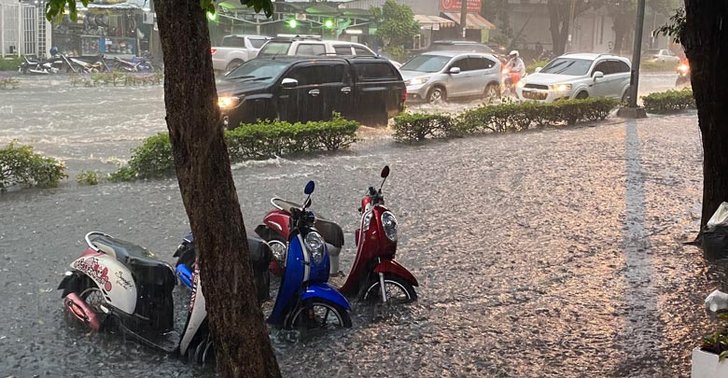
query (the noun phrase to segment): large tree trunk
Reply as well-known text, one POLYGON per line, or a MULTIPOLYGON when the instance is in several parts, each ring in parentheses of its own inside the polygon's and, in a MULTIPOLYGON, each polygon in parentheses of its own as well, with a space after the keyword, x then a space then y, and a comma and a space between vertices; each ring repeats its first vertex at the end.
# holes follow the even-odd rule
POLYGON ((728 2, 708 0, 685 0, 686 26, 681 35, 681 40, 690 63, 692 88, 698 110, 698 117, 704 151, 703 171, 704 181, 701 223, 701 230, 723 200, 728 202, 728 109, 725 105, 728 100, 728 74, 724 62, 728 61, 728 23, 728 2))
POLYGON ((618 54, 621 53, 625 44, 624 43, 626 38, 629 34, 634 24, 634 20, 635 16, 634 12, 630 13, 623 13, 614 15, 614 22, 613 27, 615 34, 615 39, 612 53, 618 54))
POLYGON ((218 372, 225 377, 276 377, 280 374, 260 308, 256 299, 243 220, 233 180, 219 112, 215 104, 217 99, 210 52, 210 43, 206 17, 199 0, 154 0, 164 55, 165 71, 164 89, 167 121, 181 194, 198 250, 203 290, 206 300, 209 322, 214 341, 218 372))
POLYGON ((558 0, 549 0, 547 5, 550 21, 550 31, 552 39, 552 51, 555 56, 561 55, 565 52, 570 22, 570 18, 567 5, 566 10, 564 9, 564 4, 569 4, 558 0))

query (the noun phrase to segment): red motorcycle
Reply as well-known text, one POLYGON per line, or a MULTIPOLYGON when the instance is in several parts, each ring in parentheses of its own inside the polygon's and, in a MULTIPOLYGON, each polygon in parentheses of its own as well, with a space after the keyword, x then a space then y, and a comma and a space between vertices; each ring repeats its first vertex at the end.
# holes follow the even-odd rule
POLYGON ((397 221, 393 213, 384 206, 384 199, 381 189, 389 174, 389 167, 385 166, 380 174, 383 180, 378 191, 369 186, 368 192, 363 198, 359 210, 362 215, 360 228, 355 231, 355 242, 358 249, 354 263, 345 283, 339 290, 342 294, 352 297, 357 297, 365 301, 400 302, 410 302, 418 299, 414 286, 418 286, 418 282, 412 274, 395 260, 395 256, 397 244, 397 221))
MULTIPOLYGON (((273 255, 269 267, 269 271, 276 276, 281 276, 285 267, 287 252, 287 244, 290 228, 290 208, 303 208, 300 204, 292 202, 277 197, 273 197, 270 202, 276 208, 269 212, 264 216, 263 223, 256 227, 255 233, 267 242, 273 255)), ((344 243, 343 231, 339 225, 333 222, 320 218, 317 214, 314 225, 326 243, 328 252, 330 259, 331 272, 339 272, 338 258, 342 247, 344 243)))

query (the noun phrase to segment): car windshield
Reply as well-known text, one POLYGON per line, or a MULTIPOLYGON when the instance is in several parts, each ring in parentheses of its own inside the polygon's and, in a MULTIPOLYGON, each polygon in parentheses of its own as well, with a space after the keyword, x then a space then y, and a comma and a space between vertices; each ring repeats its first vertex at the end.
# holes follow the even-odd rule
POLYGON ((460 51, 467 52, 488 53, 492 53, 493 51, 491 48, 485 45, 477 44, 463 44, 433 43, 429 50, 432 51, 460 51))
POLYGON ((399 70, 406 71, 415 71, 431 73, 440 71, 450 60, 452 58, 447 56, 434 55, 421 55, 413 58, 402 66, 399 70))
POLYGON ((561 58, 557 58, 548 63, 540 72, 541 73, 558 74, 574 76, 578 76, 585 75, 588 71, 592 64, 592 60, 581 59, 561 58))
POLYGON ((224 79, 231 80, 260 81, 273 81, 285 70, 288 65, 288 62, 279 62, 271 60, 266 60, 254 59, 246 62, 241 65, 226 75, 224 79))
POLYGON ((259 53, 259 57, 260 56, 287 55, 292 42, 288 41, 270 41, 263 46, 259 53))

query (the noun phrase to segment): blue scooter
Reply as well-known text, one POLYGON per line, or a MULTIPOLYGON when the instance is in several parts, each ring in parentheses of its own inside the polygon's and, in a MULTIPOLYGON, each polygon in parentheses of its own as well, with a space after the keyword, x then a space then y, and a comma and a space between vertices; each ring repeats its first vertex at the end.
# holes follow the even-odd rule
POLYGON ((311 198, 315 185, 313 181, 308 181, 304 191, 307 196, 302 208, 292 207, 290 210, 291 218, 285 269, 283 273, 273 310, 267 320, 270 325, 287 329, 318 329, 332 327, 351 327, 350 305, 345 297, 328 284, 330 263, 326 243, 314 226, 315 218, 314 213, 306 209, 311 205, 311 198))

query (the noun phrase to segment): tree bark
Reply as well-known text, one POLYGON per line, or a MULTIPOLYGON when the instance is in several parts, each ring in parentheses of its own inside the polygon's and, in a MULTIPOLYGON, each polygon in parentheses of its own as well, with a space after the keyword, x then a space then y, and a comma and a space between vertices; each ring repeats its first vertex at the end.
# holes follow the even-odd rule
POLYGON ((550 31, 552 39, 552 51, 555 56, 561 55, 565 52, 566 44, 568 37, 568 32, 570 23, 568 11, 568 3, 558 0, 549 0, 547 5, 550 21, 550 31), (564 4, 567 4, 566 11, 564 11, 564 4))
POLYGON ((276 377, 280 375, 261 310, 256 299, 243 220, 233 180, 219 112, 216 105, 217 98, 210 52, 211 47, 206 17, 199 0, 154 0, 165 64, 164 88, 167 126, 169 131, 180 190, 197 246, 209 323, 214 343, 218 371, 222 377, 276 377))
POLYGON ((619 54, 622 52, 625 40, 631 31, 634 24, 635 12, 631 12, 629 13, 618 13, 613 15, 614 22, 613 27, 615 34, 615 39, 612 53, 619 54))
POLYGON ((728 200, 728 155, 726 148, 728 144, 728 109, 725 105, 728 100, 728 72, 723 65, 728 59, 728 22, 728 2, 708 0, 685 0, 686 25, 680 36, 690 65, 693 94, 696 102, 704 152, 703 172, 704 180, 701 222, 701 231, 722 201, 728 200))

